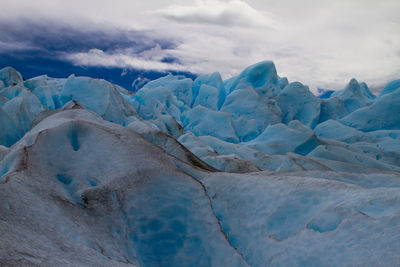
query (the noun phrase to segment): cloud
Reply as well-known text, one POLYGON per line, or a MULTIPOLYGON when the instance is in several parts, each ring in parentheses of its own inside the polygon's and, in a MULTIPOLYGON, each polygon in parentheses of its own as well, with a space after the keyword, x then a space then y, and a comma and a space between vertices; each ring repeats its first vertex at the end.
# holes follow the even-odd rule
POLYGON ((15 51, 24 51, 35 50, 36 48, 24 42, 5 41, 0 40, 0 54, 3 53, 9 53, 15 51))
POLYGON ((1 35, 1 40, 0 47, 16 45, 16 49, 21 46, 44 51, 75 52, 86 51, 93 48, 97 48, 103 50, 113 50, 127 48, 129 47, 139 53, 154 47, 158 46, 162 49, 172 49, 177 46, 176 40, 166 37, 162 38, 158 38, 148 31, 118 28, 112 25, 98 25, 86 28, 78 27, 53 20, 41 21, 26 19, 22 20, 0 21, 1 35))
POLYGON ((178 60, 173 58, 167 51, 174 49, 177 45, 174 40, 163 38, 155 38, 149 33, 144 31, 124 30, 113 28, 109 29, 105 28, 97 30, 93 29, 79 29, 65 24, 53 23, 46 25, 32 21, 25 21, 16 23, 4 22, 0 22, 0 27, 4 29, 0 43, 0 53, 13 53, 17 56, 22 52, 22 56, 26 56, 26 51, 34 51, 34 55, 49 59, 62 60, 70 61, 76 65, 85 66, 93 66, 112 67, 163 70, 179 70, 183 69, 178 60), (30 30, 26 31, 29 26, 30 30))
POLYGON ((129 49, 107 53, 99 49, 91 49, 87 52, 82 52, 66 54, 64 58, 76 65, 93 67, 94 66, 126 68, 132 68, 142 70, 169 71, 189 71, 196 72, 193 67, 189 67, 179 64, 162 62, 160 57, 161 51, 158 49, 154 49, 157 51, 152 54, 150 49, 141 54, 133 54, 129 52, 129 49))
POLYGON ((181 23, 187 23, 208 24, 231 27, 232 26, 240 26, 244 27, 248 26, 257 27, 272 27, 275 23, 272 19, 268 17, 266 12, 262 12, 255 9, 245 2, 240 0, 231 0, 228 2, 224 2, 216 0, 198 0, 192 5, 172 5, 165 9, 155 11, 151 13, 160 15, 168 19, 181 23))
POLYGON ((6 11, 0 19, 2 33, 0 50, 35 49, 35 53, 27 53, 23 56, 36 55, 55 58, 83 66, 116 66, 129 69, 183 70, 198 73, 207 73, 219 71, 225 79, 236 75, 248 65, 264 60, 273 60, 280 75, 287 76, 290 81, 298 80, 314 88, 341 89, 353 77, 366 82, 372 87, 377 88, 391 79, 399 78, 400 68, 400 32, 399 1, 385 0, 379 1, 279 0, 150 0, 146 1, 106 0, 36 0, 7 1, 6 11))

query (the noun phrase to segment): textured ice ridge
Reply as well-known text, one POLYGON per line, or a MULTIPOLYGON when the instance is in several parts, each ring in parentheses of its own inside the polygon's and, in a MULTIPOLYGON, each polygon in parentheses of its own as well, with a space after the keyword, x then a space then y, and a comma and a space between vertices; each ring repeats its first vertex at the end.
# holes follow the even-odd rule
POLYGON ((3 129, 0 133, 0 145, 8 147, 16 142, 39 120, 55 111, 67 108, 71 105, 76 105, 96 113, 105 120, 125 126, 138 132, 148 140, 178 157, 175 147, 178 142, 204 162, 219 170, 233 172, 244 172, 264 170, 276 171, 325 170, 364 172, 372 168, 394 171, 398 171, 400 162, 400 88, 398 80, 389 83, 378 97, 372 94, 365 83, 352 79, 344 89, 319 98, 312 93, 308 87, 298 82, 289 83, 287 79, 279 77, 273 63, 268 60, 248 67, 237 76, 223 81, 219 73, 201 75, 193 81, 187 77, 169 75, 148 83, 136 93, 131 92, 103 80, 71 76, 66 79, 57 79, 41 76, 24 81, 17 71, 9 67, 0 70, 0 121, 3 129))

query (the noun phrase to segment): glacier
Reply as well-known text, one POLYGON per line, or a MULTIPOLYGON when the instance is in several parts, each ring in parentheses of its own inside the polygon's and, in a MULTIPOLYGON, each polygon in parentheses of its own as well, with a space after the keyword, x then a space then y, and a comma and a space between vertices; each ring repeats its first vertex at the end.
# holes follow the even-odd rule
POLYGON ((264 61, 248 67, 235 77, 225 80, 217 73, 202 75, 193 80, 180 75, 169 75, 147 83, 138 92, 132 92, 104 80, 85 77, 52 78, 45 75, 25 80, 17 70, 7 66, 0 71, 0 265, 11 266, 332 266, 396 266, 400 261, 400 87, 398 79, 387 84, 379 95, 372 94, 367 85, 352 78, 343 90, 314 95, 306 85, 279 76, 272 61, 264 61))

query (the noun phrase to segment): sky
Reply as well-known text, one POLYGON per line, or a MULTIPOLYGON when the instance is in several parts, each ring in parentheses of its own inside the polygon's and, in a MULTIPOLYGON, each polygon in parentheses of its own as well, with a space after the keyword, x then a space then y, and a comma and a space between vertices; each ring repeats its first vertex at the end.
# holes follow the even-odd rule
POLYGON ((219 71, 224 79, 237 75, 247 66, 265 60, 273 60, 280 76, 309 85, 314 92, 318 88, 338 90, 343 88, 353 77, 366 82, 373 91, 379 91, 387 82, 400 77, 400 1, 396 0, 279 0, 134 0, 34 0, 0 0, 3 12, 0 21, 0 67, 11 65, 28 78, 45 73, 57 77, 67 77, 70 73, 104 78, 131 89, 136 89, 149 80, 162 76, 167 73, 182 74, 193 78, 197 75, 219 71))

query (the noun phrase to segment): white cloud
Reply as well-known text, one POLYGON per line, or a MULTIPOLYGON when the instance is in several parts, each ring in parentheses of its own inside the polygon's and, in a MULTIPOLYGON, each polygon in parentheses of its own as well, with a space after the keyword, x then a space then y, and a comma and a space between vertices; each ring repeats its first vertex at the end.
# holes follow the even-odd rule
POLYGON ((198 0, 192 5, 172 5, 165 9, 154 11, 153 13, 161 15, 166 18, 172 20, 183 23, 213 24, 221 26, 266 27, 272 27, 275 23, 272 19, 268 17, 266 12, 256 10, 244 1, 238 0, 231 0, 226 2, 215 0, 198 0))
POLYGON ((116 52, 111 53, 107 53, 99 49, 92 49, 87 52, 77 52, 79 53, 66 54, 63 58, 71 62, 76 65, 85 66, 119 67, 122 68, 132 68, 145 70, 168 71, 187 71, 198 72, 195 68, 188 67, 180 64, 172 63, 165 63, 153 58, 149 55, 142 57, 139 55, 130 54, 129 50, 124 50, 116 52))

